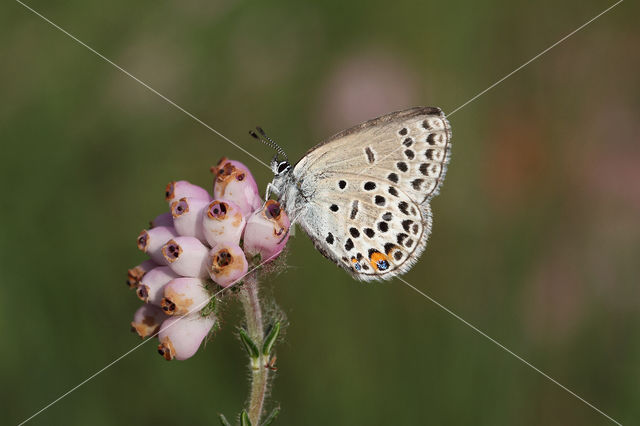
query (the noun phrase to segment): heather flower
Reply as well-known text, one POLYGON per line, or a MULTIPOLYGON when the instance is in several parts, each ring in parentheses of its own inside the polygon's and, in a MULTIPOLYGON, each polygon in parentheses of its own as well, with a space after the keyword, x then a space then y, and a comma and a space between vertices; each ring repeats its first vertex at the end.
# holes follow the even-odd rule
POLYGON ((208 277, 206 262, 209 251, 207 247, 196 238, 188 236, 177 237, 166 242, 161 251, 169 266, 176 274, 189 277, 208 277))
POLYGON ((216 167, 210 170, 217 176, 214 180, 213 194, 215 199, 223 199, 231 201, 237 205, 245 216, 250 214, 261 206, 262 201, 258 191, 258 187, 256 182, 249 170, 245 165, 239 162, 222 158, 216 167))
POLYGON ((278 255, 284 248, 289 237, 290 220, 278 202, 273 200, 268 200, 265 204, 263 208, 253 213, 248 219, 244 235, 244 248, 246 253, 250 255, 255 255, 260 254, 264 260, 270 260, 278 255))
POLYGON ((164 265, 168 264, 164 257, 161 250, 164 244, 170 239, 178 235, 173 227, 161 226, 147 230, 143 230, 139 235, 137 241, 138 248, 150 256, 152 260, 158 264, 164 265))
POLYGON ((172 202, 173 202, 184 197, 200 198, 201 199, 210 200, 211 198, 210 194, 202 187, 192 184, 185 180, 171 182, 166 186, 165 197, 170 206, 172 202))
POLYGON ((128 274, 127 285, 131 288, 135 288, 140 281, 146 273, 150 270, 158 266, 156 263, 151 260, 146 260, 138 265, 128 270, 128 274))
POLYGON ((212 246, 224 242, 239 244, 243 232, 246 224, 246 221, 238 206, 233 202, 225 200, 215 200, 208 204, 206 211, 202 218, 204 234, 207 242, 212 246))
POLYGON ((192 357, 219 322, 218 306, 229 299, 240 298, 247 318, 246 326, 239 329, 239 336, 249 355, 253 382, 263 391, 252 395, 250 413, 242 412, 241 418, 252 418, 258 425, 268 383, 269 370, 274 368, 273 346, 279 334, 281 315, 271 308, 269 315, 263 315, 258 292, 258 274, 261 266, 281 253, 288 239, 290 222, 278 203, 272 200, 263 203, 255 180, 247 167, 241 163, 223 158, 212 170, 216 176, 213 189, 213 197, 203 188, 184 180, 169 182, 165 195, 170 210, 155 217, 150 223, 150 228, 142 231, 137 240, 138 248, 148 255, 149 259, 128 270, 127 284, 136 290, 137 296, 145 303, 135 312, 131 327, 141 338, 158 337, 158 352, 167 360, 184 360, 192 357), (235 285, 235 291, 225 291, 235 285))
POLYGON ((205 317, 196 314, 194 315, 179 317, 172 317, 164 321, 161 326, 158 336, 159 340, 158 351, 166 360, 170 360, 174 359, 183 360, 190 358, 195 354, 204 339, 208 334, 216 322, 216 317, 212 315, 205 317))
POLYGON ((238 245, 227 243, 220 243, 211 250, 208 267, 209 267, 209 274, 214 282, 223 287, 227 287, 243 277, 247 273, 248 267, 248 263, 244 253, 238 245))
POLYGON ((167 266, 160 266, 151 270, 144 275, 137 287, 136 293, 139 298, 146 303, 151 303, 159 306, 163 295, 163 287, 171 280, 179 276, 167 266))
POLYGON ((184 197, 171 203, 171 214, 173 218, 174 227, 177 233, 182 236, 190 236, 198 238, 202 242, 206 242, 203 230, 203 215, 209 203, 209 200, 189 197, 184 197))
POLYGON ((161 301, 161 307, 165 314, 170 315, 184 315, 189 314, 192 310, 200 308, 206 305, 211 297, 206 287, 206 281, 198 278, 180 277, 169 282, 164 288, 164 297, 161 301))
POLYGON ((132 331, 136 332, 141 338, 145 338, 158 332, 163 321, 168 318, 160 308, 151 304, 144 304, 135 312, 133 320, 131 324, 132 331))

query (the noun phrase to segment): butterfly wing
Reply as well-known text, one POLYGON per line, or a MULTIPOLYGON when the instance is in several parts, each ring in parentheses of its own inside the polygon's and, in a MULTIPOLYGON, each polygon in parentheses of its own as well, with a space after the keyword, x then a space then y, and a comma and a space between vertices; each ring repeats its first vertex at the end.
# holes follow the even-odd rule
POLYGON ((451 133, 449 124, 439 108, 419 107, 383 116, 342 132, 312 149, 294 168, 293 175, 303 201, 297 221, 310 236, 319 251, 361 280, 386 279, 407 271, 415 262, 424 249, 431 230, 431 213, 428 201, 437 193, 445 174, 449 158, 451 133))
POLYGON ((425 202, 437 194, 444 179, 450 156, 451 128, 444 114, 439 108, 427 107, 418 107, 392 113, 366 122, 337 134, 311 149, 295 167, 294 176, 312 175, 316 173, 353 171, 364 176, 382 178, 400 188, 413 200, 419 203, 425 202))
POLYGON ((404 273, 412 266, 426 246, 426 242, 431 230, 431 212, 428 204, 422 205, 415 202, 405 193, 381 179, 368 178, 364 180, 356 173, 326 173, 317 183, 316 192, 298 222, 311 237, 317 249, 324 255, 353 274, 355 278, 366 281, 380 278, 388 279, 399 273, 404 273))

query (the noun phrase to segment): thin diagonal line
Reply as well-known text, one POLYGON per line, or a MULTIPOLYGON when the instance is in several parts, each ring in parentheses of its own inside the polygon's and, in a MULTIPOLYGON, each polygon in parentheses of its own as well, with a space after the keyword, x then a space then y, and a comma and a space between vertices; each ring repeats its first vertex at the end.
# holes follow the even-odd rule
MULTIPOLYGON (((157 336, 160 331, 157 332, 147 337, 143 341, 115 359, 111 362, 82 381, 49 403, 26 419, 17 425, 22 426, 76 390, 102 373, 157 336)), ((256 266, 249 270, 227 287, 223 288, 210 297, 208 300, 193 308, 185 315, 180 317, 174 322, 165 328, 164 330, 166 330, 178 323, 192 313, 198 311, 208 304, 213 299, 226 290, 227 290, 234 286, 246 276, 254 271, 277 256, 279 254, 274 254, 256 266)))
POLYGON ((523 64, 494 83, 493 84, 447 114, 449 117, 490 90, 504 81, 543 55, 581 30, 585 27, 623 2, 623 0, 620 0, 613 4, 588 21, 565 36, 523 64))
POLYGON ((147 89, 167 102, 194 120, 251 157, 261 164, 270 169, 269 165, 268 165, 257 157, 203 121, 152 87, 129 72, 88 45, 35 10, 21 1, 19 0, 15 0, 20 4, 69 37, 99 57, 137 82, 147 89))
POLYGON ((490 341, 541 375, 590 407, 611 421, 621 426, 621 423, 620 423, 592 404, 535 366, 481 330, 451 310, 411 284, 401 277, 397 277, 400 281, 433 303, 440 308, 472 329, 476 332, 490 341))
MULTIPOLYGON (((269 169, 268 165, 186 110, 95 50, 30 7, 19 0, 15 0, 20 4, 92 52, 124 73, 167 102, 253 158, 269 169)), ((402 277, 398 277, 399 280, 441 308, 508 353, 581 401, 608 419, 617 424, 622 425, 611 417, 524 359, 452 311, 406 281, 402 277)), ((448 114, 449 117, 493 88, 526 66, 594 21, 624 1, 620 0, 596 16, 505 76, 448 114)), ((26 423, 118 362, 152 339, 147 339, 134 347, 47 405, 19 424, 20 426, 26 423)), ((234 285, 242 278, 268 261, 267 259, 244 275, 228 287, 221 290, 211 297, 211 299, 234 285)), ((182 319, 178 319, 172 326, 182 319)), ((206 303, 197 308, 203 307, 206 303)), ((157 333, 151 336, 156 337, 157 333)))
MULTIPOLYGON (((532 58, 509 73, 461 105, 459 106, 449 113, 444 115, 448 118, 461 109, 477 99, 528 65, 546 53, 572 36, 624 1, 620 0, 619 1, 610 6, 556 42, 542 51, 532 58)), ((381 162, 404 147, 401 145, 390 152, 378 161, 381 162)), ((374 165, 369 165, 360 172, 360 174, 372 167, 374 165)))

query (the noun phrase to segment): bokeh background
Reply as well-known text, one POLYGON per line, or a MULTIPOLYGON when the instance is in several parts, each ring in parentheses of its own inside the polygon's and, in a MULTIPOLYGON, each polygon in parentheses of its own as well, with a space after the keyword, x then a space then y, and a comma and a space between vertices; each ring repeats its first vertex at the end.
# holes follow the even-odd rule
MULTIPOLYGON (((452 163, 441 194, 433 203, 435 226, 427 251, 406 279, 622 423, 640 420, 640 91, 639 6, 629 0, 451 117, 454 138, 452 163)), ((0 384, 1 424, 18 423, 140 342, 128 329, 138 301, 125 285, 126 269, 145 259, 135 246, 135 238, 153 216, 166 210, 163 194, 166 182, 183 178, 210 188, 209 167, 224 155, 247 163, 263 190, 271 172, 13 1, 0 5, 0 172, 3 184, 0 235, 0 384)), ((344 128, 386 112, 417 105, 433 105, 452 110, 611 4, 607 1, 348 1, 262 1, 222 0, 67 2, 32 0, 27 3, 266 162, 273 153, 247 136, 248 129, 261 124, 295 160, 320 140, 344 128)), ((302 231, 289 242, 288 268, 264 283, 291 321, 284 341, 278 348, 278 374, 269 404, 282 406, 279 425, 600 425, 608 420, 401 283, 357 283, 318 254, 302 231)), ((247 394, 246 357, 234 333, 241 317, 233 302, 227 307, 222 331, 189 361, 168 363, 155 353, 155 343, 146 344, 33 420, 31 424, 98 425, 216 424, 218 411, 231 418, 240 411, 247 394)))

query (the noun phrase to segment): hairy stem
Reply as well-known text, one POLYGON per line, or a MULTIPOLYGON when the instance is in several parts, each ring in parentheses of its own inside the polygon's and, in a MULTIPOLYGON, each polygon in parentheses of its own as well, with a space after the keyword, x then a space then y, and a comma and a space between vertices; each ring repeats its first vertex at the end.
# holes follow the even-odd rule
POLYGON ((249 337, 254 341, 260 351, 259 358, 250 360, 251 378, 251 384, 249 406, 248 414, 252 425, 258 426, 261 418, 266 394, 267 390, 269 369, 265 367, 268 361, 264 357, 261 350, 264 342, 264 331, 261 306, 258 294, 258 282, 256 274, 250 274, 245 278, 245 282, 240 292, 240 297, 244 309, 249 337))

